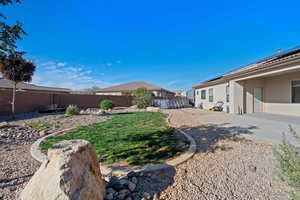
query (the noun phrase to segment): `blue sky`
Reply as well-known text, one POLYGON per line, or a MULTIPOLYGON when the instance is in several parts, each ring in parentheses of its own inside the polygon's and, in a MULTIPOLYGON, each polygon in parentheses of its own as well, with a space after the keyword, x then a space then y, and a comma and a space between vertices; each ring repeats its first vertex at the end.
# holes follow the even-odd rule
POLYGON ((40 0, 23 0, 22 4, 1 8, 11 22, 18 20, 22 21, 28 34, 18 45, 28 53, 27 57, 34 60, 38 67, 33 80, 35 84, 58 87, 65 87, 78 90, 92 86, 105 87, 124 82, 142 80, 156 84, 169 89, 190 89, 193 85, 275 53, 277 48, 287 49, 299 45, 300 26, 299 1, 277 1, 265 0, 239 1, 235 0, 211 1, 188 0, 184 1, 174 0, 154 0, 150 1, 132 0, 64 0, 60 1, 40 0))

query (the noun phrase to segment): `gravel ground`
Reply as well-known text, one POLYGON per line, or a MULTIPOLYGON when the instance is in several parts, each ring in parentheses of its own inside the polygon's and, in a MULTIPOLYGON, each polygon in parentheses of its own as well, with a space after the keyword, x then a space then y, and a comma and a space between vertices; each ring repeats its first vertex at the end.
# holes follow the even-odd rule
POLYGON ((193 158, 175 168, 175 173, 171 184, 166 189, 161 191, 160 200, 193 200, 206 199, 210 200, 229 199, 251 199, 255 200, 266 199, 286 200, 288 198, 285 191, 289 189, 276 178, 276 160, 273 155, 273 145, 254 139, 247 139, 237 136, 233 130, 229 129, 219 129, 211 125, 210 126, 202 124, 198 121, 194 120, 194 116, 200 114, 207 114, 199 110, 187 109, 183 110, 170 110, 166 112, 172 114, 171 123, 181 128, 193 136, 196 140, 198 147, 198 151, 193 158))
MULTIPOLYGON (((154 199, 169 200, 198 200, 202 199, 213 200, 228 199, 263 200, 267 199, 284 200, 289 199, 284 191, 289 189, 276 178, 276 160, 273 155, 273 145, 255 139, 243 138, 237 135, 234 129, 221 129, 212 125, 201 124, 195 117, 196 115, 207 114, 207 112, 191 109, 183 109, 181 110, 168 110, 166 113, 172 114, 171 123, 175 126, 179 127, 194 137, 197 143, 198 148, 196 153, 193 158, 175 168, 171 167, 167 169, 137 176, 136 192, 138 197, 133 199, 140 200, 144 197, 154 195, 154 199)), ((30 157, 29 149, 32 142, 25 137, 26 142, 13 142, 9 145, 2 145, 8 141, 0 137, 0 200, 13 200, 18 192, 22 189, 39 166, 37 162, 30 157)), ((58 119, 60 115, 49 115, 51 116, 23 117, 27 119, 10 122, 15 125, 20 126, 31 121, 47 120, 54 124, 55 130, 59 130, 70 127, 92 123, 105 120, 105 117, 98 117, 87 115, 58 119)), ((25 129, 24 133, 28 133, 25 129)))
POLYGON ((48 121, 52 125, 48 132, 52 132, 76 126, 84 125, 104 121, 106 117, 91 115, 82 115, 65 118, 62 118, 62 114, 45 115, 37 114, 28 114, 24 115, 17 116, 17 120, 8 122, 15 127, 7 129, 0 129, 0 200, 15 200, 17 195, 24 187, 34 173, 39 168, 40 164, 31 157, 29 150, 32 143, 38 138, 39 138, 38 131, 31 131, 26 124, 32 122, 41 122, 48 121))

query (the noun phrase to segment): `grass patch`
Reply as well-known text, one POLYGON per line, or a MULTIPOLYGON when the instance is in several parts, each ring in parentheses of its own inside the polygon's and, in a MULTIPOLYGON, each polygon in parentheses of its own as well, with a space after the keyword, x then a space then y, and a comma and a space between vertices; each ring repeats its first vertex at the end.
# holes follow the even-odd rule
POLYGON ((41 144, 41 148, 45 150, 49 148, 58 141, 77 139, 83 139, 89 141, 95 146, 97 154, 100 155, 100 161, 107 163, 126 162, 130 165, 142 165, 152 163, 159 163, 169 158, 170 158, 183 151, 183 148, 177 144, 181 142, 179 138, 175 136, 174 129, 166 124, 164 114, 151 112, 140 112, 136 113, 126 113, 112 116, 109 120, 103 122, 81 127, 64 135, 51 137, 41 144))

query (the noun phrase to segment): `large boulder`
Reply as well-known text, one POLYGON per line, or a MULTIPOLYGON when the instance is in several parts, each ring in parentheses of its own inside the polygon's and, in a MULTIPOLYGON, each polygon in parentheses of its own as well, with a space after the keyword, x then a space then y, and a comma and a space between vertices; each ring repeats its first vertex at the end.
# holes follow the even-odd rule
POLYGON ((48 150, 48 160, 43 162, 39 169, 32 178, 20 195, 20 200, 103 200, 105 195, 105 183, 101 176, 98 158, 95 150, 89 142, 82 140, 72 140, 68 141, 65 141, 58 143, 48 150))

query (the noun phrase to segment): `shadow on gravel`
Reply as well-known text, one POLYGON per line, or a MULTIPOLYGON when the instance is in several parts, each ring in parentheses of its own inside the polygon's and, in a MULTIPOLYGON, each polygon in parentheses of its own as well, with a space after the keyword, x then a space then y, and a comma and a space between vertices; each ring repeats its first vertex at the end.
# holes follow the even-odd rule
POLYGON ((221 124, 217 125, 209 124, 207 125, 203 125, 192 127, 183 126, 179 128, 189 134, 194 138, 197 144, 197 152, 213 152, 218 149, 225 150, 230 150, 230 148, 226 148, 221 146, 217 144, 218 142, 223 140, 242 141, 250 141, 240 136, 242 134, 247 134, 251 135, 253 132, 251 131, 258 128, 255 126, 244 127, 236 126, 226 126, 229 124, 221 124))
POLYGON ((31 178, 34 174, 32 173, 27 175, 21 176, 20 176, 12 178, 4 179, 0 179, 0 188, 10 187, 22 184, 26 181, 27 178, 31 178))
POLYGON ((118 177, 113 176, 107 184, 106 189, 107 193, 106 199, 111 199, 115 200, 120 199, 145 200, 143 199, 159 199, 160 193, 165 190, 174 183, 175 167, 170 166, 164 169, 147 172, 133 172, 129 173, 126 177, 116 178, 118 177), (132 183, 135 185, 134 189, 132 189, 132 183))

